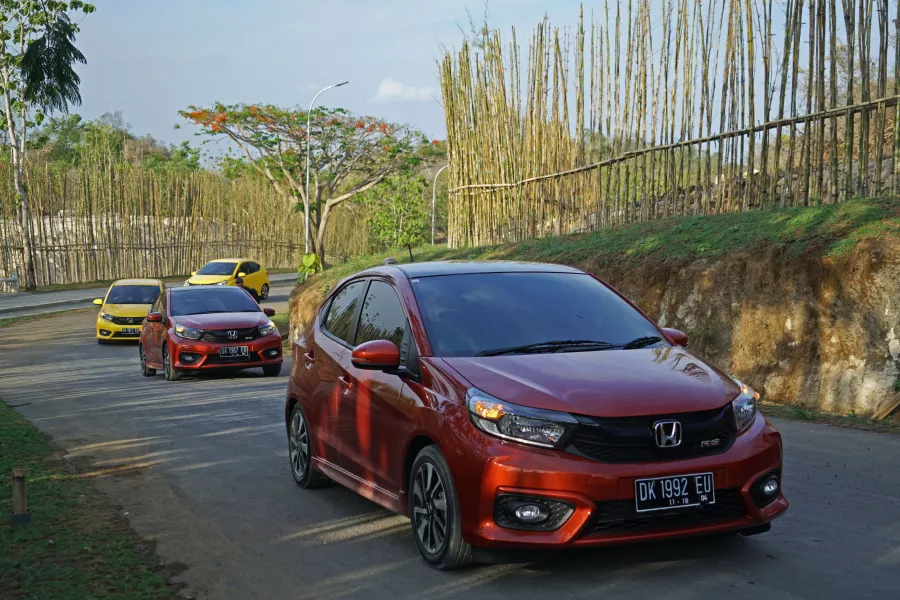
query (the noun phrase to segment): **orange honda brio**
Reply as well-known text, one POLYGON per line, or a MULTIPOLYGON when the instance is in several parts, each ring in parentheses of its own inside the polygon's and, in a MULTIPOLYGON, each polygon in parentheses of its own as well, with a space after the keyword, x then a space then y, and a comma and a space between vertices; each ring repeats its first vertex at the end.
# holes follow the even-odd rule
POLYGON ((686 334, 659 326, 608 284, 577 269, 546 264, 452 262, 380 266, 342 280, 296 340, 284 414, 292 475, 299 486, 309 489, 329 478, 412 520, 412 535, 424 560, 438 568, 457 568, 471 561, 474 548, 558 549, 671 538, 720 532, 763 533, 789 506, 781 491, 782 445, 780 434, 758 412, 758 393, 688 351, 686 334))

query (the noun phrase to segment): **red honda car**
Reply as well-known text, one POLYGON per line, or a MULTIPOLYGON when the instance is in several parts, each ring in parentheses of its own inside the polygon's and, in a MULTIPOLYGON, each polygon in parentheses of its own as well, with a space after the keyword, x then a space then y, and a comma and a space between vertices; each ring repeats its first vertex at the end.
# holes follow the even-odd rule
POLYGON ((154 376, 159 369, 164 370, 166 379, 171 381, 180 379, 184 373, 216 369, 242 369, 261 366, 267 376, 278 376, 283 361, 281 338, 276 326, 269 318, 275 314, 273 308, 262 309, 245 290, 233 287, 209 287, 168 288, 158 296, 143 322, 139 348, 142 374, 148 377, 154 376))
POLYGON ((501 263, 424 263, 373 268, 343 280, 296 341, 285 410, 292 474, 299 486, 311 489, 328 477, 395 512, 410 516, 414 538, 424 559, 437 568, 456 568, 471 561, 473 547, 546 549, 602 545, 719 532, 762 533, 789 506, 781 491, 782 446, 780 434, 757 412, 758 393, 685 350, 687 335, 658 326, 617 291, 595 277, 572 268, 539 264, 501 263))

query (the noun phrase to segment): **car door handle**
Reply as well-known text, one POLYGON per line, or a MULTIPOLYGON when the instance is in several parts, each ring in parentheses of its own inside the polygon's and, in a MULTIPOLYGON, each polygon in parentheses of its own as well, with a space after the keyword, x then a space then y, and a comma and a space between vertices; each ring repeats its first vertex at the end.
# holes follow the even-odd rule
POLYGON ((337 377, 341 385, 342 392, 344 395, 348 395, 352 388, 352 383, 343 376, 337 377))
POLYGON ((311 351, 306 353, 303 356, 305 360, 305 364, 307 369, 313 368, 312 367, 315 361, 315 357, 313 356, 311 351))

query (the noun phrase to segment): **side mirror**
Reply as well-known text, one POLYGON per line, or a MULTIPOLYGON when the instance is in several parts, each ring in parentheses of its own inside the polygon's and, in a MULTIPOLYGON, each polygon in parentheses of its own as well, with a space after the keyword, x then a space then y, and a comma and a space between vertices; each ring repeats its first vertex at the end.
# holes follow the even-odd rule
POLYGON ((271 317, 275 315, 276 313, 275 309, 266 307, 268 308, 263 308, 263 311, 266 316, 271 317))
POLYGON ((152 312, 147 315, 146 320, 147 322, 156 323, 162 323, 162 314, 158 312, 152 312))
POLYGON ((99 298, 93 300, 93 304, 98 306, 102 306, 103 304, 103 299, 99 298))
POLYGON ((353 351, 351 357, 352 364, 357 368, 367 370, 375 370, 388 371, 396 369, 400 366, 400 352, 397 346, 393 342, 386 340, 374 340, 362 344, 356 347, 353 351))
POLYGON ((239 272, 237 276, 238 277, 242 278, 247 276, 246 273, 242 272, 239 272))
POLYGON ((193 276, 197 275, 197 271, 192 271, 191 274, 191 276, 193 276))
POLYGON ((668 328, 662 328, 662 330, 665 335, 670 342, 677 346, 686 347, 688 344, 688 335, 676 329, 668 328))

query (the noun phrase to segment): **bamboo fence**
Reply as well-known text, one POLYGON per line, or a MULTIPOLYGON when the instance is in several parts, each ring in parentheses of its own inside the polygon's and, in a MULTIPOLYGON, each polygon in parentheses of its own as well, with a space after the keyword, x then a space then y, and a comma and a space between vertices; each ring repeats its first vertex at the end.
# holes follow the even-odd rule
MULTIPOLYGON (((294 211, 292 201, 277 194, 267 183, 250 177, 232 182, 210 172, 176 176, 137 169, 126 165, 108 164, 62 171, 45 164, 29 165, 27 179, 32 211, 31 230, 34 242, 34 258, 38 285, 73 283, 132 277, 157 277, 190 273, 212 259, 226 257, 247 257, 256 259, 269 268, 296 268, 304 251, 303 213, 294 211)), ((15 196, 8 165, 0 165, 0 278, 16 273, 22 278, 22 234, 16 218, 15 196)), ((366 252, 367 232, 349 206, 332 218, 326 244, 332 263, 366 252)))
POLYGON ((514 29, 508 43, 492 30, 438 59, 447 126, 451 181, 448 238, 451 246, 477 245, 591 230, 659 218, 844 201, 848 198, 900 193, 900 140, 894 124, 900 123, 900 52, 895 41, 900 28, 895 0, 654 0, 605 0, 586 23, 584 9, 574 30, 553 29, 545 18, 534 30, 524 60, 514 29))

